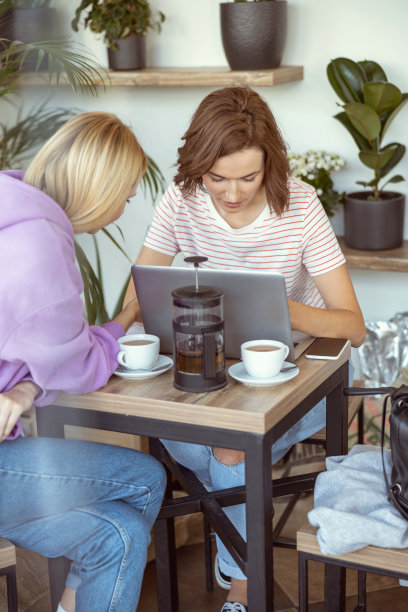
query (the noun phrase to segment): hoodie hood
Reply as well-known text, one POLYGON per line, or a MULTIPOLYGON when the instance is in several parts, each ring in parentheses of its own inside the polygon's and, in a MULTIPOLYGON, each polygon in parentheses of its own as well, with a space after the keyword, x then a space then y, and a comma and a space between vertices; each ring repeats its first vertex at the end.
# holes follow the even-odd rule
POLYGON ((73 231, 71 223, 62 208, 50 197, 40 190, 28 184, 23 181, 24 171, 18 170, 0 171, 0 192, 1 196, 0 205, 0 229, 26 221, 32 221, 38 219, 44 219, 59 226, 73 237, 73 231))

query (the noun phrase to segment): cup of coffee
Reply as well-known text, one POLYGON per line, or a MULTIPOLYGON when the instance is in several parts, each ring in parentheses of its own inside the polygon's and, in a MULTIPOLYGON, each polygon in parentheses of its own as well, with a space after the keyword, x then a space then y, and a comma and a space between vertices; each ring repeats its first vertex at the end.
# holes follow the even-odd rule
POLYGON ((276 376, 279 372, 289 352, 288 346, 279 341, 269 340, 254 340, 246 342, 241 345, 241 357, 245 368, 249 375, 258 378, 270 378, 276 376))
POLYGON ((122 337, 118 339, 118 343, 121 349, 117 358, 119 364, 128 369, 134 370, 139 369, 150 370, 158 358, 160 346, 160 340, 158 336, 147 334, 130 334, 122 337))

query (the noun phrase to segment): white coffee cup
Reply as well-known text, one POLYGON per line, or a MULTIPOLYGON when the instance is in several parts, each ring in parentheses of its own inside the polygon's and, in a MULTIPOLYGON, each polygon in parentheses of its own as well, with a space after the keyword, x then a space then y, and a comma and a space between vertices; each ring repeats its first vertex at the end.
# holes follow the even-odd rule
POLYGON ((147 334, 130 334, 117 339, 121 350, 120 351, 117 358, 119 364, 128 369, 134 370, 139 369, 150 370, 158 358, 160 346, 160 340, 158 336, 147 334))
POLYGON ((270 378, 276 376, 279 372, 289 352, 288 346, 279 341, 269 340, 253 340, 241 344, 241 357, 245 368, 250 376, 258 378, 270 378))

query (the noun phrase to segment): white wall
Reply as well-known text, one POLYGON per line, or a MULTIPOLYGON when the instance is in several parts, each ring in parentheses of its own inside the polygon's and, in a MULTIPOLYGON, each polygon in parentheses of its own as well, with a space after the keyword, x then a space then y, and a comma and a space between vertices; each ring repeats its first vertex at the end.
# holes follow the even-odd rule
MULTIPOLYGON (((262 87, 256 90, 269 102, 291 151, 302 152, 309 148, 322 149, 341 154, 348 163, 348 168, 333 177, 338 189, 349 191, 355 189, 355 181, 371 178, 369 171, 359 162, 356 147, 348 133, 332 116, 337 112, 336 97, 326 78, 326 64, 335 57, 345 56, 355 60, 371 59, 380 63, 391 80, 404 91, 408 91, 407 46, 408 5, 407 0, 295 0, 288 0, 288 36, 282 64, 304 65, 305 80, 270 88, 262 87)), ((182 135, 197 104, 212 89, 207 87, 153 88, 115 88, 95 99, 90 96, 75 96, 67 87, 57 90, 52 104, 77 107, 83 110, 106 110, 115 112, 132 126, 143 147, 156 160, 169 182, 173 176, 177 150, 182 135)), ((148 38, 148 65, 165 66, 227 66, 222 47, 219 23, 219 0, 151 0, 152 6, 161 9, 167 17, 161 34, 151 33, 148 38)), ((408 276, 398 273, 352 271, 352 278, 366 319, 387 319, 398 310, 408 310, 408 276)), ((152 204, 139 195, 120 222, 125 234, 127 251, 132 260, 136 258, 153 212, 152 204)), ((112 306, 129 268, 128 262, 102 238, 108 305, 112 306)), ((408 144, 408 104, 395 120, 389 139, 408 144)), ((91 32, 83 31, 73 36, 91 48, 100 62, 106 65, 106 50, 91 32)), ((53 1, 59 10, 61 25, 71 35, 69 23, 79 2, 53 1)), ((44 89, 25 89, 24 96, 27 106, 44 95, 44 89)), ((332 219, 335 230, 342 234, 342 210, 332 219)), ((408 178, 408 153, 397 171, 408 178)), ((397 190, 408 193, 407 183, 400 183, 397 190)), ((82 241, 88 248, 91 244, 89 237, 84 236, 82 241)), ((408 213, 405 225, 405 237, 408 237, 408 213)))

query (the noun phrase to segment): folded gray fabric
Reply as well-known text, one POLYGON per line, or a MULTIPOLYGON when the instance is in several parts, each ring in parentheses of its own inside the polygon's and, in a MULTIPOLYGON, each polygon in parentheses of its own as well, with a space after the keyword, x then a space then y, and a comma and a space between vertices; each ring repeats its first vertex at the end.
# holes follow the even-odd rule
MULTIPOLYGON (((307 514, 310 524, 318 527, 317 538, 322 554, 340 555, 360 549, 368 545, 383 547, 404 548, 408 546, 408 523, 388 501, 382 466, 381 451, 379 447, 367 445, 355 445, 347 456, 327 457, 326 462, 327 471, 322 473, 317 477, 314 497, 314 509, 307 514)), ((384 450, 387 475, 391 472, 391 456, 389 450, 384 450)))

